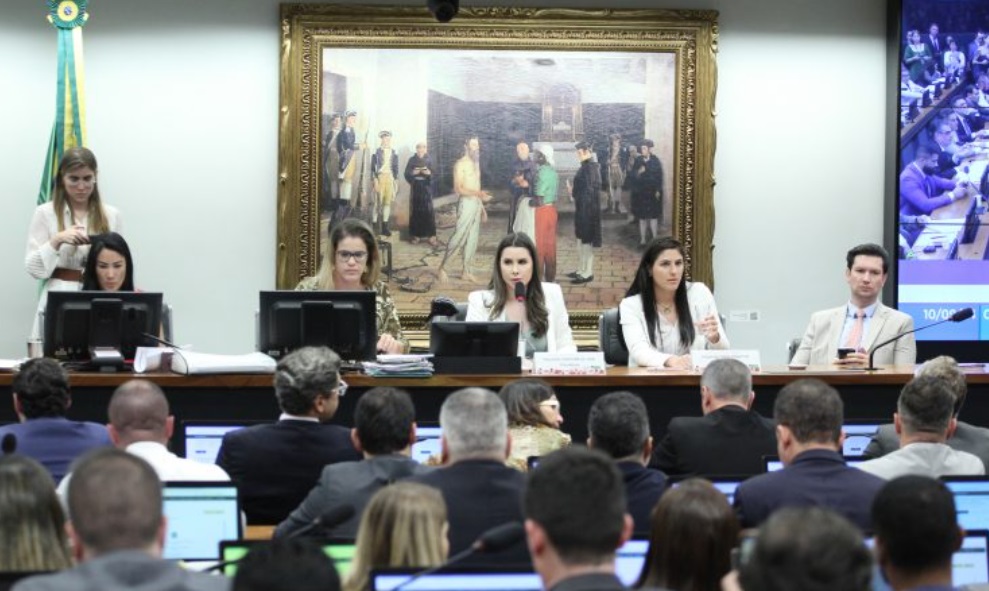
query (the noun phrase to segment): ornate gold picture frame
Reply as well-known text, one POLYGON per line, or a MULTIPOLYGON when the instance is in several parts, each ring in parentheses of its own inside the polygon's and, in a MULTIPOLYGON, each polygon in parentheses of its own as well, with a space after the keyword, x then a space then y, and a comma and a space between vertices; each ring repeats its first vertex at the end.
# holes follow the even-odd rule
POLYGON ((384 249, 387 280, 407 332, 423 331, 431 299, 442 294, 464 302, 469 291, 484 288, 491 276, 495 246, 519 211, 514 166, 521 161, 519 142, 548 161, 558 174, 555 281, 561 284, 579 343, 596 342, 597 315, 620 302, 640 260, 640 240, 671 233, 685 243, 689 278, 713 285, 712 255, 717 27, 716 11, 464 7, 451 23, 437 23, 425 7, 282 4, 281 25, 277 288, 288 289, 317 270, 327 226, 333 213, 363 216, 377 228, 384 249), (601 192, 601 248, 594 248, 594 280, 575 283, 567 276, 578 265, 573 210, 567 187, 579 165, 574 146, 579 141, 591 143, 606 183, 601 192), (470 137, 478 139, 480 156, 474 153, 482 188, 490 194, 479 231, 475 230, 476 255, 465 262, 464 251, 446 248, 460 215, 452 171, 470 137), (422 194, 414 197, 409 164, 420 144, 426 144, 431 169, 429 214, 433 224, 411 236, 410 218, 422 219, 422 194), (650 143, 662 174, 655 187, 643 194, 635 166, 642 145, 650 143), (355 145, 345 148, 337 137, 349 111, 355 145), (391 176, 394 189, 385 195, 375 175, 391 176))

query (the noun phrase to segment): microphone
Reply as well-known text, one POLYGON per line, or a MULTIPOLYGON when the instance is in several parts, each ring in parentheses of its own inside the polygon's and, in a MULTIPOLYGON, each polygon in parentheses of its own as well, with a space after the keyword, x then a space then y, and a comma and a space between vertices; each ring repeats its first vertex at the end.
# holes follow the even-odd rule
MULTIPOLYGON (((328 510, 308 524, 301 528, 285 536, 281 539, 292 539, 303 535, 316 528, 331 528, 341 524, 353 517, 356 512, 354 506, 350 504, 346 504, 332 508, 328 510)), ((207 573, 217 571, 221 571, 228 566, 235 565, 242 561, 246 555, 236 559, 222 561, 203 570, 202 572, 207 573)))
POLYGON ((521 302, 525 302, 527 294, 527 289, 524 284, 520 282, 516 282, 514 288, 514 293, 516 301, 521 302))
POLYGON ((507 549, 522 541, 524 537, 524 528, 520 522, 509 522, 489 529, 481 534, 468 548, 458 553, 442 564, 418 572, 402 583, 394 587, 391 591, 399 591, 420 578, 429 575, 460 562, 476 553, 496 553, 507 549))
POLYGON ((960 322, 971 318, 974 314, 973 308, 969 307, 957 311, 947 318, 930 324, 901 333, 887 340, 880 343, 872 348, 869 354, 869 366, 865 369, 869 371, 875 371, 881 369, 874 366, 874 355, 877 350, 891 343, 892 343, 909 334, 930 328, 948 322, 960 322))
POLYGON ((158 343, 174 349, 181 350, 181 347, 163 339, 153 334, 146 332, 142 332, 141 335, 145 337, 153 340, 158 343))
POLYGON ((11 454, 15 452, 17 447, 17 439, 16 435, 12 433, 7 433, 2 439, 2 443, 0 443, 0 449, 2 449, 2 453, 5 455, 11 454))

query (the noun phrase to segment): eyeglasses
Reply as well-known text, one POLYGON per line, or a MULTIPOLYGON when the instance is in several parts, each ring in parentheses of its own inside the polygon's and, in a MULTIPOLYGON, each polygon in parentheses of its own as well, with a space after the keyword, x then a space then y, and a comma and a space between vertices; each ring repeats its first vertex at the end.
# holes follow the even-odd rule
POLYGON ((343 262, 347 262, 352 259, 359 263, 364 262, 369 254, 365 251, 341 251, 336 251, 336 257, 343 262))
POLYGON ((349 385, 344 381, 341 378, 338 382, 338 386, 334 389, 337 391, 338 397, 344 397, 349 387, 349 385))

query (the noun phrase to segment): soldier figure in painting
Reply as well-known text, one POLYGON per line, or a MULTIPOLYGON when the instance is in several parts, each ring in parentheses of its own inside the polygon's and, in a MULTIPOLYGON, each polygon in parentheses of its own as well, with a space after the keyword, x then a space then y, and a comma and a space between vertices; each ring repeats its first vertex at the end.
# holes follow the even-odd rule
POLYGON ((647 245, 647 230, 651 231, 651 238, 658 238, 658 226, 662 213, 663 191, 662 193, 663 174, 661 164, 657 157, 651 153, 654 144, 653 140, 645 139, 640 146, 640 154, 636 159, 632 169, 632 177, 631 206, 633 214, 639 222, 640 238, 640 246, 647 245))
POLYGON ((357 142, 355 126, 358 112, 351 110, 345 113, 345 128, 337 135, 336 146, 339 157, 339 167, 340 191, 338 205, 331 219, 331 227, 341 220, 349 217, 351 210, 351 201, 353 194, 353 181, 356 174, 356 152, 360 147, 357 142))
POLYGON ((337 138, 342 128, 342 116, 338 113, 331 113, 329 117, 330 121, 330 130, 326 135, 323 147, 324 169, 322 193, 323 198, 322 205, 322 210, 332 215, 337 208, 340 190, 339 165, 339 153, 336 148, 337 138))
POLYGON ((380 233, 384 236, 391 236, 389 222, 392 204, 397 190, 398 168, 398 156, 391 146, 392 133, 388 131, 379 132, 380 146, 372 156, 371 163, 373 186, 376 196, 376 203, 372 211, 372 227, 377 227, 378 215, 380 208, 382 223, 380 233))
POLYGON ((609 149, 601 154, 605 157, 601 158, 600 169, 602 183, 608 192, 608 203, 604 213, 612 213, 621 214, 621 204, 622 192, 629 163, 629 149, 622 145, 622 136, 616 133, 609 136, 609 149))
POLYGON ((478 282, 471 272, 473 259, 476 253, 481 223, 487 219, 485 204, 491 200, 491 196, 488 192, 481 190, 481 175, 479 163, 480 154, 478 137, 474 135, 467 138, 464 145, 465 150, 464 155, 455 163, 453 176, 454 182, 454 191, 459 197, 457 209, 458 216, 455 230, 447 245, 446 251, 436 275, 441 283, 449 280, 445 267, 451 255, 455 255, 459 250, 463 250, 463 270, 462 279, 472 283, 478 282))
POLYGON ((432 163, 427 151, 427 145, 424 141, 416 144, 416 153, 408 160, 404 175, 411 188, 410 199, 409 235, 413 244, 418 244, 421 239, 427 239, 430 246, 437 246, 435 216, 434 217, 432 163))
POLYGON ((574 224, 576 237, 578 241, 578 270, 568 274, 574 284, 590 283, 593 279, 594 249, 602 246, 602 234, 601 213, 599 207, 599 197, 602 184, 599 165, 593 161, 591 147, 587 142, 582 141, 575 145, 580 166, 572 181, 568 183, 575 210, 574 224))

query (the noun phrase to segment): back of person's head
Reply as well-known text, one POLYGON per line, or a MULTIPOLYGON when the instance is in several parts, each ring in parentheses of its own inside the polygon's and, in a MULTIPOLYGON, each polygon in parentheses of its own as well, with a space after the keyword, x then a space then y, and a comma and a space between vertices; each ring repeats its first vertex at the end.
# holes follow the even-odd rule
POLYGON ((953 416, 955 397, 948 384, 938 378, 930 376, 922 376, 913 379, 904 386, 897 403, 898 415, 904 432, 909 434, 926 433, 942 436, 946 435, 953 416))
POLYGON ((524 378, 511 381, 501 388, 498 395, 506 407, 509 425, 514 426, 530 425, 535 426, 547 426, 556 428, 556 424, 551 424, 542 411, 540 405, 556 395, 553 388, 543 380, 535 378, 524 378))
POLYGON ((736 359, 716 359, 707 365, 701 377, 701 386, 708 388, 716 399, 724 401, 730 400, 745 403, 749 400, 752 390, 752 377, 748 366, 736 359))
POLYGON ((967 393, 967 384, 965 374, 958 365, 955 359, 949 356, 939 356, 925 362, 917 368, 916 376, 928 376, 938 378, 946 384, 955 396, 955 401, 953 414, 957 416, 963 407, 967 393))
POLYGON ((811 507, 807 508, 784 508, 773 514, 759 529, 754 549, 739 571, 739 581, 744 591, 866 591, 871 590, 872 555, 864 543, 860 530, 841 516, 827 509, 811 507))
POLYGON ((718 588, 721 578, 731 570, 731 552, 738 540, 738 520, 725 495, 706 480, 691 478, 663 494, 653 511, 650 521, 649 548, 638 586, 657 587, 682 591, 701 591, 718 588))
POLYGON ((65 416, 71 401, 69 387, 69 375, 56 360, 46 358, 30 359, 22 364, 15 375, 12 384, 12 390, 20 404, 20 412, 28 419, 43 417, 60 417, 65 416))
POLYGON ((124 446, 137 441, 153 441, 165 444, 170 437, 171 425, 168 402, 161 388, 151 381, 139 379, 134 379, 126 382, 117 388, 112 395, 108 408, 108 413, 112 436, 115 442, 124 446))
POLYGON ((924 476, 910 475, 891 480, 879 492, 873 501, 872 512, 873 529, 877 539, 877 552, 880 565, 885 568, 892 567, 909 574, 918 574, 935 569, 950 567, 952 555, 961 545, 961 532, 957 523, 956 507, 952 493, 942 482, 924 476))
POLYGON ((837 390, 820 380, 811 378, 805 378, 789 383, 780 390, 774 405, 774 418, 777 424, 790 430, 797 442, 804 444, 812 443, 829 444, 837 444, 841 436, 843 420, 843 404, 837 390))
POLYGON ((339 383, 339 372, 341 361, 338 355, 327 347, 303 347, 288 354, 278 362, 274 377, 274 389, 281 409, 286 413, 296 415, 306 415, 312 411, 318 398, 330 396, 339 383))
POLYGON ((290 538, 288 539, 277 539, 255 546, 237 564, 237 571, 232 583, 232 591, 280 591, 284 589, 295 591, 339 591, 341 586, 336 567, 317 542, 306 538, 290 538))
POLYGON ((575 446, 556 451, 543 457, 537 467, 530 472, 523 498, 523 508, 531 551, 538 552, 533 546, 533 529, 539 528, 563 563, 570 566, 591 565, 603 565, 613 560, 616 551, 630 535, 632 523, 627 513, 623 476, 611 458, 593 449, 575 446))
POLYGON ((650 430, 647 410, 641 398, 630 392, 620 391, 603 395, 594 401, 589 412, 588 421, 589 445, 604 452, 615 459, 623 459, 641 456, 650 435, 650 430))
POLYGON ((507 456, 507 413, 504 405, 494 392, 481 388, 464 388, 449 395, 442 404, 440 415, 440 424, 448 455, 453 460, 476 458, 494 458, 507 456))
POLYGON ((395 388, 385 387, 375 387, 363 394, 358 400, 354 415, 354 425, 363 451, 372 455, 392 454, 402 450, 410 445, 410 438, 415 419, 415 409, 411 398, 407 392, 395 388))
POLYGON ((448 527, 446 506, 441 493, 437 489, 413 482, 402 481, 382 488, 374 494, 364 511, 359 526, 356 541, 356 549, 350 572, 344 584, 347 591, 367 591, 370 570, 391 567, 416 567, 423 568, 441 564, 446 560, 449 547, 447 539, 448 527))
POLYGON ((101 448, 88 453, 73 464, 72 475, 68 488, 68 502, 69 516, 74 536, 91 555, 99 555, 120 550, 151 550, 159 553, 163 534, 163 518, 162 485, 156 473, 147 462, 136 456, 115 448, 101 448))
POLYGON ((652 512, 649 550, 638 586, 674 589, 681 591, 702 591, 719 588, 720 579, 731 570, 731 552, 738 540, 739 523, 725 496, 708 481, 694 478, 684 481, 664 494, 652 512))
POLYGON ((0 545, 0 572, 61 570, 72 566, 65 530, 65 518, 55 491, 55 487, 49 472, 35 460, 18 454, 0 456, 0 530, 3 541, 0 545))

